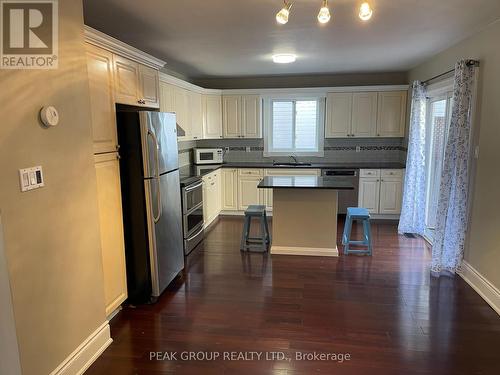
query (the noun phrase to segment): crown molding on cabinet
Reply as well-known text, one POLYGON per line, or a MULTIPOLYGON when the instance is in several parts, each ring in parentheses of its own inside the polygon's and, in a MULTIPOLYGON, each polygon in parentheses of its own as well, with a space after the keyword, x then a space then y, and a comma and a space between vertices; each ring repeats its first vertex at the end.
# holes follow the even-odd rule
POLYGON ((226 89, 221 91, 225 95, 249 95, 253 94, 260 95, 283 95, 312 94, 326 96, 327 93, 338 93, 361 92, 374 92, 397 91, 405 91, 409 89, 409 85, 377 85, 375 86, 353 86, 331 87, 315 87, 301 88, 257 89, 226 89))
POLYGON ((179 87, 202 94, 210 94, 221 95, 223 91, 216 89, 207 89, 193 84, 173 76, 167 74, 160 71, 159 77, 161 82, 167 83, 179 87))
POLYGON ((108 50, 119 55, 139 63, 158 70, 165 66, 166 62, 127 44, 119 40, 90 27, 91 26, 84 25, 84 37, 86 42, 108 50))

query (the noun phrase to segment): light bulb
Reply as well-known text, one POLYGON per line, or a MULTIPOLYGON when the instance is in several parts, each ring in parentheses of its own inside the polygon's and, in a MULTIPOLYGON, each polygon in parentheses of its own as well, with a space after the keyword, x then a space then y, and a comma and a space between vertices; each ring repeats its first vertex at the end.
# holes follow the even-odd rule
POLYGON ((296 55, 292 54, 277 54, 272 56, 273 62, 276 63, 283 64, 292 63, 296 61, 296 55))
POLYGON ((291 3, 287 3, 286 0, 284 2, 284 6, 276 15, 276 21, 281 24, 286 24, 288 21, 290 10, 292 6, 292 4, 291 3))
POLYGON ((318 14, 318 21, 321 23, 327 23, 330 19, 331 17, 329 9, 327 0, 323 0, 323 3, 321 8, 318 14))
POLYGON ((364 2, 360 7, 359 16, 361 20, 366 21, 370 19, 372 17, 373 11, 371 8, 369 3, 368 2, 364 2))

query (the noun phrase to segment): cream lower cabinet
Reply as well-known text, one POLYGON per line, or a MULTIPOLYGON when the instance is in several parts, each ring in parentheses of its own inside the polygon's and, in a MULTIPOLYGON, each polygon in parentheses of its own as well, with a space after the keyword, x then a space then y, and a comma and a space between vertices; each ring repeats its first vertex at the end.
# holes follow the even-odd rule
POLYGON ((217 170, 203 177, 203 203, 204 225, 207 226, 211 224, 215 220, 219 214, 221 210, 221 200, 222 196, 221 185, 221 170, 217 170))
POLYGON ((257 187, 261 181, 263 177, 263 169, 240 169, 238 179, 238 202, 239 200, 238 208, 240 211, 244 211, 251 205, 265 204, 265 197, 264 190, 257 187))
POLYGON ((95 164, 97 184, 100 229, 101 237, 101 245, 104 281, 105 309, 107 316, 115 310, 127 299, 127 287, 124 240, 119 162, 116 152, 104 154, 95 155, 95 164))
MULTIPOLYGON (((290 176, 321 176, 321 169, 299 169, 291 168, 289 169, 266 169, 264 173, 266 177, 267 176, 285 176, 283 177, 290 176)), ((264 189, 265 199, 265 203, 267 210, 272 210, 273 206, 273 189, 264 189)))
POLYGON ((238 169, 233 168, 229 169, 224 168, 222 171, 222 210, 229 211, 237 211, 239 206, 238 205, 238 169))
POLYGON ((401 212, 404 170, 400 169, 376 170, 361 170, 360 173, 358 206, 368 209, 370 213, 374 214, 389 215, 399 215, 401 212))

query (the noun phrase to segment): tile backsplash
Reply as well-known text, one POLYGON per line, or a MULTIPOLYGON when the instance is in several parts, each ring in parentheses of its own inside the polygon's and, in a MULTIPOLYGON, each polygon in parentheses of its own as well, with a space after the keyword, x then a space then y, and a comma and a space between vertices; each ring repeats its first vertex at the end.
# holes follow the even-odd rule
MULTIPOLYGON (((406 145, 403 138, 387 138, 365 139, 359 138, 357 139, 326 139, 324 145, 325 157, 298 157, 300 161, 316 163, 330 163, 369 162, 373 161, 382 162, 398 162, 405 163, 406 159, 406 145)), ((203 148, 229 148, 224 157, 224 162, 258 162, 289 161, 289 157, 263 157, 264 143, 263 139, 215 139, 213 140, 206 140, 179 142, 179 155, 180 165, 192 164, 192 148, 196 147, 203 148)))

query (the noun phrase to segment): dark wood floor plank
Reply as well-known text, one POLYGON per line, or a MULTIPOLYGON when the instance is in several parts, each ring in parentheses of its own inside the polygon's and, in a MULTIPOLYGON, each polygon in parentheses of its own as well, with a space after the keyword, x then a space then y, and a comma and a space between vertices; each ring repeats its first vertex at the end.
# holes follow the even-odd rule
MULTIPOLYGON (((113 343, 86 373, 91 375, 118 374, 252 374, 294 375, 311 374, 499 374, 498 351, 500 345, 500 318, 460 277, 435 279, 429 275, 430 251, 425 241, 398 236, 395 224, 388 222, 373 223, 374 256, 341 256, 337 258, 281 256, 241 253, 238 248, 243 219, 227 217, 220 220, 208 234, 204 244, 188 257, 186 273, 172 284, 156 304, 147 306, 127 307, 111 322, 113 343), (192 351, 219 352, 242 351, 283 352, 292 360, 214 361, 150 361, 150 351, 192 351), (342 363, 331 361, 297 361, 294 356, 298 353, 350 353, 351 359, 342 363)), ((354 235, 361 235, 361 226, 354 226, 354 235)), ((343 225, 340 220, 338 231, 340 237, 343 225)))

